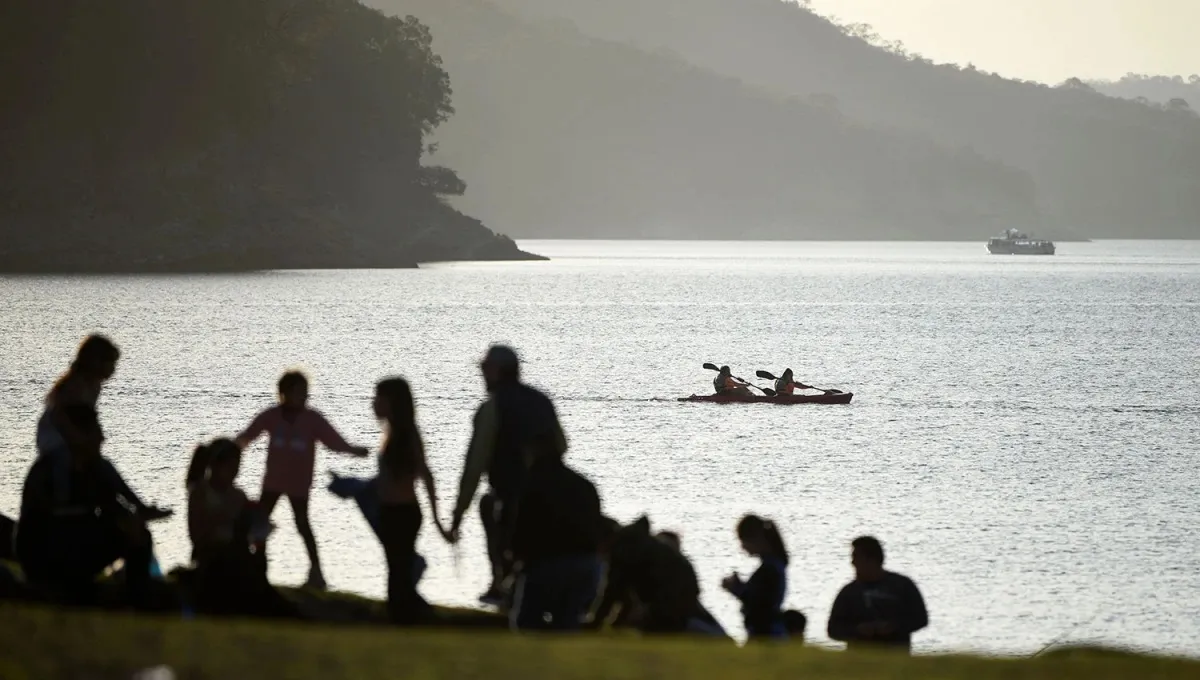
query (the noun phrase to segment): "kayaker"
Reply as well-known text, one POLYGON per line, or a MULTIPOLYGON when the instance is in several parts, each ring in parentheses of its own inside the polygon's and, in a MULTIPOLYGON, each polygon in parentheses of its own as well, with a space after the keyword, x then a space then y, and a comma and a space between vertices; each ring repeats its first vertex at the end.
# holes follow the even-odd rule
POLYGON ((783 395, 791 395, 798 389, 809 389, 807 385, 794 381, 793 373, 792 369, 787 368, 779 378, 775 382, 774 388, 777 393, 783 395))
POLYGON ((727 395, 750 396, 751 394, 749 388, 739 382, 732 376, 730 367, 726 365, 721 367, 717 376, 714 380, 715 393, 719 395, 727 395))

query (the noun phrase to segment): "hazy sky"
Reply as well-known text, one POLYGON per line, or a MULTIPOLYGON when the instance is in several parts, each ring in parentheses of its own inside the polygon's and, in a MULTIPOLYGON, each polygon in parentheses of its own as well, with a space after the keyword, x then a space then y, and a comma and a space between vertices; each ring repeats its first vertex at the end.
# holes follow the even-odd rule
POLYGON ((823 14, 872 25, 883 38, 903 40, 907 48, 939 62, 974 63, 978 68, 1013 77, 1056 83, 1068 77, 1111 78, 1130 72, 1173 75, 1200 73, 1200 0, 811 0, 813 8, 823 14))

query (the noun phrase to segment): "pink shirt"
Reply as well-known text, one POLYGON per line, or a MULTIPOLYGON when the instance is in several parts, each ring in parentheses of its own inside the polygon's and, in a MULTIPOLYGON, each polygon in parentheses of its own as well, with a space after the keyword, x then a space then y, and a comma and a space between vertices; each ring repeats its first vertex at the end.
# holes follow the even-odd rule
POLYGON ((248 445, 265 432, 269 432, 266 466, 263 484, 263 491, 295 496, 307 496, 312 485, 315 462, 315 450, 317 441, 336 452, 350 453, 352 448, 319 412, 307 407, 295 414, 294 421, 290 422, 285 418, 283 408, 277 405, 259 414, 238 439, 248 445))

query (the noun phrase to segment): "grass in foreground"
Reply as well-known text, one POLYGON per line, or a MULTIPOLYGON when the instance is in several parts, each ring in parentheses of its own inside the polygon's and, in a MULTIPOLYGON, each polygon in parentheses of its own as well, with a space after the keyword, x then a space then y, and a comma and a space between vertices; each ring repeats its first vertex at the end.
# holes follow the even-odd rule
POLYGON ((1151 679, 1182 680, 1200 677, 1200 662, 1112 653, 1075 652, 1053 654, 1034 660, 1000 660, 953 656, 906 658, 826 652, 794 646, 739 649, 731 645, 670 640, 652 641, 599 636, 564 639, 540 639, 487 632, 414 632, 365 627, 338 627, 234 621, 195 621, 0 605, 0 676, 3 680, 98 679, 128 679, 136 670, 168 664, 182 680, 285 678, 321 680, 387 678, 510 680, 544 678, 556 680, 607 678, 622 680, 699 678, 716 680, 817 678, 835 680, 886 678, 992 680, 1023 678, 1151 679))

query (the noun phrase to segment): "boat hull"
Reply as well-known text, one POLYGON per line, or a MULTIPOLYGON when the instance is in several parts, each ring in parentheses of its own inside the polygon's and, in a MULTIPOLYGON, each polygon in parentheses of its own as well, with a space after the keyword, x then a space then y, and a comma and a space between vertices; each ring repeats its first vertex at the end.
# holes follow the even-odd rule
POLYGON ((849 404, 853 397, 853 393, 833 391, 835 392, 816 395, 779 395, 772 397, 760 395, 741 395, 733 394, 719 395, 715 394, 705 395, 694 395, 678 398, 679 402, 718 403, 722 404, 735 403, 754 403, 784 405, 807 404, 849 404))
POLYGON ((1048 242, 1042 242, 1038 243, 989 243, 987 247, 990 253, 994 254, 1017 255, 1054 255, 1056 251, 1055 244, 1048 242))

